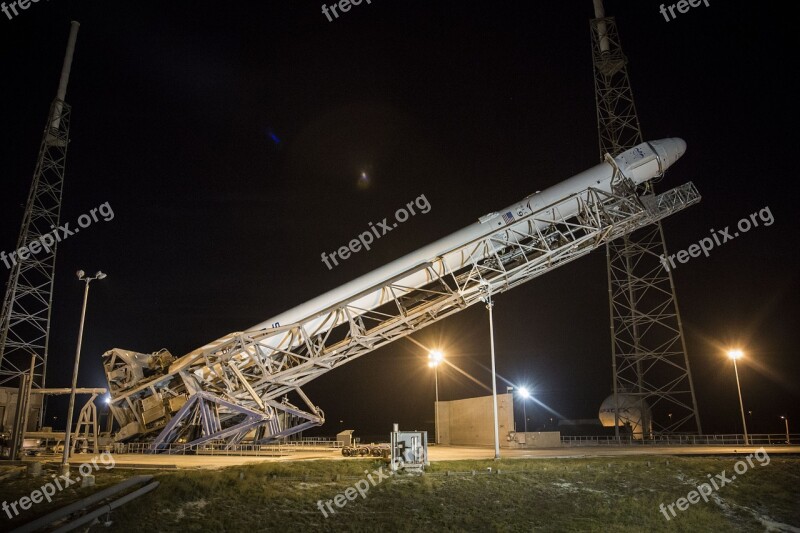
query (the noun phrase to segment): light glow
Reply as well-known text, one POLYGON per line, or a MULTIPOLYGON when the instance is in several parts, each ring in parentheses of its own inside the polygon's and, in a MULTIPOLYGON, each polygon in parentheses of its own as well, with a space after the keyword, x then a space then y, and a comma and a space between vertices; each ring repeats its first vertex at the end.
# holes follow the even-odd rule
POLYGON ((437 350, 429 352, 428 357, 429 360, 428 365, 429 367, 434 368, 438 366, 444 359, 442 352, 437 350))
POLYGON ((739 349, 735 349, 733 350, 729 350, 727 353, 728 357, 734 360, 742 358, 744 355, 743 351, 739 349))

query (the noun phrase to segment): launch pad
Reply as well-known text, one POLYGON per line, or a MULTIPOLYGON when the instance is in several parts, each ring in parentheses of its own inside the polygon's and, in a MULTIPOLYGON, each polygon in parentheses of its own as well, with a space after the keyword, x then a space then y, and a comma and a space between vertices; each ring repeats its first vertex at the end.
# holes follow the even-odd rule
POLYGON ((104 365, 111 395, 111 410, 121 429, 116 439, 151 442, 151 452, 174 451, 176 445, 194 446, 209 442, 222 442, 231 447, 243 442, 267 443, 324 423, 324 413, 303 393, 301 386, 329 371, 420 329, 581 257, 615 239, 656 222, 698 202, 701 196, 691 182, 657 195, 637 193, 637 185, 660 175, 684 153, 685 145, 679 138, 645 143, 542 192, 531 195, 519 203, 480 218, 477 223, 244 332, 230 334, 177 359, 165 351, 147 354, 114 348, 104 354, 104 365))

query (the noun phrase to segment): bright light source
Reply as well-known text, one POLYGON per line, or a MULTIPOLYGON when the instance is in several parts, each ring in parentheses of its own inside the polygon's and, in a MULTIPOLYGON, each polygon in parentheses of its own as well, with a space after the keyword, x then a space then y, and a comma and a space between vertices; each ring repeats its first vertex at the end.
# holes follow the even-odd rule
POLYGON ((429 361, 428 364, 429 367, 432 368, 436 367, 437 365, 438 364, 432 361, 429 361))
POLYGON ((439 363, 443 361, 444 357, 441 351, 434 350, 430 352, 428 356, 429 360, 429 366, 433 367, 438 365, 439 363))
POLYGON ((728 357, 735 360, 736 359, 742 358, 744 354, 741 350, 737 349, 735 350, 729 350, 727 353, 728 357))
POLYGON ((105 401, 106 404, 110 404, 111 402, 111 397, 109 396, 107 396, 104 401, 105 401))
POLYGON ((523 387, 520 387, 518 390, 521 397, 525 399, 529 398, 530 397, 530 393, 527 388, 523 387))

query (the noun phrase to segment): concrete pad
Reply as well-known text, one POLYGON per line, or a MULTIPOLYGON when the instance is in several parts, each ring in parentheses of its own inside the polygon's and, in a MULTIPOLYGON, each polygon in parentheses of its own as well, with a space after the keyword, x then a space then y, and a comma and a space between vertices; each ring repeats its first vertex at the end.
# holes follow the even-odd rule
MULTIPOLYGON (((290 451, 280 456, 228 455, 161 455, 139 454, 113 454, 117 468, 166 470, 171 469, 215 469, 256 463, 319 460, 370 460, 375 458, 344 458, 339 449, 308 451, 290 451)), ((754 446, 633 446, 568 446, 556 448, 518 449, 501 449, 501 459, 618 457, 652 455, 742 455, 753 452, 761 447, 754 446)), ((471 460, 490 460, 494 458, 494 447, 430 446, 429 451, 430 461, 471 460)), ((800 454, 800 446, 782 446, 765 446, 768 454, 800 454)), ((88 462, 95 456, 91 454, 76 454, 71 459, 71 464, 76 466, 88 462)))

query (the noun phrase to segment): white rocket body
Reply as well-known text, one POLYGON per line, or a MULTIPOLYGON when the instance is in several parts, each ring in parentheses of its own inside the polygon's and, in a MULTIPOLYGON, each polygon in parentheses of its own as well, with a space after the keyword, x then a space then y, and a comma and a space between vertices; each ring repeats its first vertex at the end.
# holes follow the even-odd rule
MULTIPOLYGON (((428 272, 417 267, 441 258, 437 266, 451 272, 471 264, 477 259, 489 257, 493 251, 485 249, 465 251, 465 246, 486 236, 501 233, 508 239, 520 233, 531 234, 533 221, 517 221, 536 211, 577 194, 586 197, 587 187, 610 193, 614 169, 610 163, 604 162, 499 211, 482 216, 479 221, 317 297, 252 327, 248 331, 284 326, 303 321, 305 330, 309 335, 322 333, 344 322, 341 317, 337 323, 333 314, 326 312, 333 306, 346 302, 356 315, 376 308, 394 299, 383 287, 390 280, 403 287, 418 288, 432 281, 428 272)), ((660 176, 685 153, 686 144, 681 138, 669 138, 643 143, 617 156, 614 160, 624 176, 639 184, 660 176)), ((282 335, 268 336, 261 344, 273 348, 278 346, 287 347, 288 338, 282 335)), ((561 207, 559 213, 565 217, 577 213, 578 201, 561 207)), ((231 337, 227 336, 194 351, 191 355, 220 344, 231 337)))

